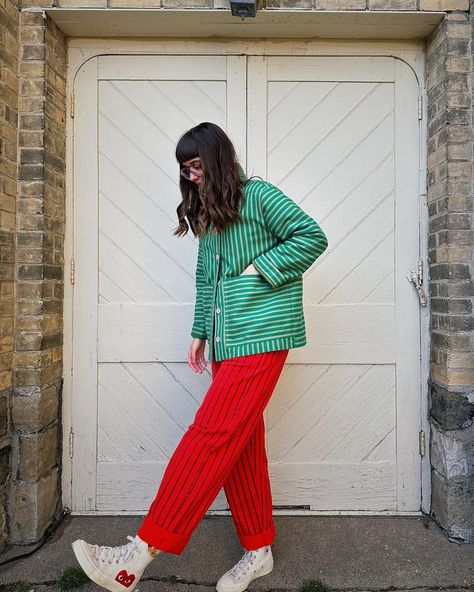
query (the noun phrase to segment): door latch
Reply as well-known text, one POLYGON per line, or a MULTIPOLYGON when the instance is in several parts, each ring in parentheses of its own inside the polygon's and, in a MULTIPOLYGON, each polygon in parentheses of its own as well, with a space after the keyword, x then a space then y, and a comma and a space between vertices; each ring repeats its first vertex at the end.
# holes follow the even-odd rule
POLYGON ((418 267, 417 271, 410 271, 406 277, 409 282, 413 284, 418 294, 421 306, 427 306, 427 299, 423 291, 423 264, 422 260, 418 260, 418 267))

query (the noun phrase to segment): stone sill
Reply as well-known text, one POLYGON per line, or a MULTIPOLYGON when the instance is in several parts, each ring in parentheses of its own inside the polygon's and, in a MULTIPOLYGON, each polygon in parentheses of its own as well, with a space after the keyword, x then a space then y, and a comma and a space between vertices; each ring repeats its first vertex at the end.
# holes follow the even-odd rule
POLYGON ((445 12, 409 11, 325 11, 306 9, 269 9, 259 10, 256 17, 242 20, 231 15, 230 9, 188 9, 136 8, 35 8, 23 9, 32 12, 45 12, 67 36, 76 37, 191 37, 290 38, 319 38, 323 39, 338 38, 377 39, 426 39, 445 17, 445 12))

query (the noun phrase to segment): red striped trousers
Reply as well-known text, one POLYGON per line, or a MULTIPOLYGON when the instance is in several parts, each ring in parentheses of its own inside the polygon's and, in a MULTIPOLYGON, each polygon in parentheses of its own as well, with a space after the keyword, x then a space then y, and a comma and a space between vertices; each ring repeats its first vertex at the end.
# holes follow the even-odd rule
POLYGON ((212 382, 195 415, 194 420, 182 437, 168 463, 155 498, 137 532, 140 537, 151 545, 166 552, 181 554, 192 533, 223 486, 240 542, 245 549, 255 549, 271 543, 276 535, 272 515, 272 499, 265 445, 265 429, 263 412, 275 388, 289 351, 286 349, 236 357, 220 361, 212 361, 212 382))

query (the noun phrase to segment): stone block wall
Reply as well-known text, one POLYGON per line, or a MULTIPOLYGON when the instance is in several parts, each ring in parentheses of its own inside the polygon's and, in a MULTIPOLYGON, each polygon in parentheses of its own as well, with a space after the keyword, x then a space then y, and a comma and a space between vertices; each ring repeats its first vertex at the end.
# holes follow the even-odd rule
POLYGON ((5 547, 8 535, 7 501, 9 495, 11 468, 11 433, 10 412, 13 382, 14 312, 15 242, 17 178, 17 134, 18 112, 18 88, 19 14, 17 0, 6 0, 0 6, 0 188, 0 413, 0 551, 5 547))

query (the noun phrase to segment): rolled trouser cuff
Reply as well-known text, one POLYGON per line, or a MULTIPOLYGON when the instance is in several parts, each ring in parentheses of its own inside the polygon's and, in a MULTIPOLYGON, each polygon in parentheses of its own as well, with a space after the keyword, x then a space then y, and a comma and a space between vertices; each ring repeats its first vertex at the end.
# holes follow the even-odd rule
POLYGON ((240 542, 245 549, 257 549, 264 546, 269 545, 273 542, 276 533, 274 523, 273 525, 267 530, 255 535, 239 535, 240 542))
POLYGON ((165 552, 173 553, 178 555, 182 553, 188 541, 188 538, 182 535, 168 531, 153 523, 151 519, 145 518, 137 533, 139 537, 150 545, 165 552))

